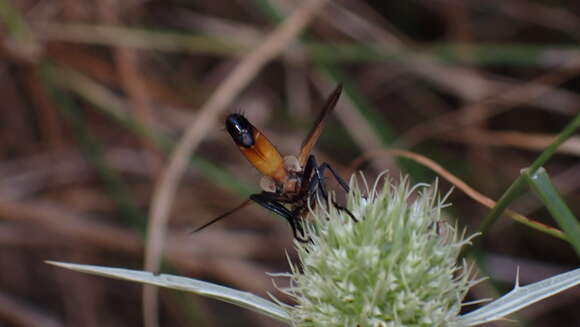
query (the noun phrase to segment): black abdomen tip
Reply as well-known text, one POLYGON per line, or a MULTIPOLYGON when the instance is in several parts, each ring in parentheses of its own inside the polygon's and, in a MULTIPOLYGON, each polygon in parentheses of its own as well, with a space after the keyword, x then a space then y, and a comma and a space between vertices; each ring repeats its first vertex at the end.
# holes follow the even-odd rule
POLYGON ((226 129, 233 139, 235 143, 239 146, 248 147, 252 147, 254 144, 253 130, 254 128, 252 124, 242 115, 237 113, 232 113, 227 117, 225 121, 226 129))

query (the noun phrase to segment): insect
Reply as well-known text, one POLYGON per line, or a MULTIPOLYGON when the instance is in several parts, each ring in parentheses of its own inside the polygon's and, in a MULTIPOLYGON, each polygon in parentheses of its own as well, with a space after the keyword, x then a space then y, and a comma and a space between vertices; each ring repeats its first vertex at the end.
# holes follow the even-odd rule
MULTIPOLYGON (((289 223, 295 239, 302 242, 308 242, 309 240, 299 221, 307 214, 308 202, 315 203, 316 196, 320 195, 322 199, 328 199, 328 193, 324 180, 324 173, 328 170, 345 191, 349 192, 349 186, 328 163, 323 163, 319 165, 311 151, 322 131, 326 117, 334 109, 342 91, 342 85, 338 85, 336 89, 329 95, 318 117, 301 146, 298 156, 289 156, 283 157, 269 140, 241 114, 235 113, 229 114, 225 121, 226 129, 244 156, 262 175, 260 183, 263 192, 251 195, 249 199, 227 212, 213 219, 195 230, 194 233, 199 231, 253 202, 285 218, 289 223)), ((338 209, 344 211, 355 221, 357 220, 348 209, 331 200, 333 205, 338 209)))

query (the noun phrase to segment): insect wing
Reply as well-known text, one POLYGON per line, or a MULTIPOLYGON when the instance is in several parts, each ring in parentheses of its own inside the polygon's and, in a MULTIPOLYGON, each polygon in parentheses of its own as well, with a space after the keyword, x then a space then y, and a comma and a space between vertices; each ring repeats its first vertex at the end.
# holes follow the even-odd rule
POLYGON ((326 116, 334 109, 337 103, 342 91, 342 84, 339 84, 337 87, 330 95, 327 99, 325 104, 313 126, 302 144, 298 157, 299 163, 303 168, 313 148, 321 134, 326 116))

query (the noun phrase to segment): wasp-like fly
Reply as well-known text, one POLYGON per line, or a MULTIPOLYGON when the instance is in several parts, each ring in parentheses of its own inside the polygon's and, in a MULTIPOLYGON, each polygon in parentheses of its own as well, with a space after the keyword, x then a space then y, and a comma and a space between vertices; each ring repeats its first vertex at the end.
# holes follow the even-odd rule
MULTIPOLYGON (((329 198, 327 188, 324 182, 324 174, 327 169, 347 193, 350 188, 329 164, 323 163, 319 165, 311 151, 322 131, 326 117, 334 109, 342 91, 342 87, 340 84, 329 96, 315 123, 302 144, 298 156, 287 156, 283 158, 279 152, 269 140, 241 114, 235 113, 229 114, 225 121, 226 129, 244 156, 263 176, 260 183, 263 192, 251 195, 249 199, 238 206, 203 225, 193 232, 197 232, 240 209, 253 201, 265 208, 285 218, 290 224, 294 237, 301 242, 308 242, 309 238, 306 234, 299 220, 304 218, 307 214, 309 201, 314 206, 317 195, 326 202, 329 198)), ((338 209, 346 212, 353 220, 357 220, 348 209, 331 200, 332 204, 338 209)))

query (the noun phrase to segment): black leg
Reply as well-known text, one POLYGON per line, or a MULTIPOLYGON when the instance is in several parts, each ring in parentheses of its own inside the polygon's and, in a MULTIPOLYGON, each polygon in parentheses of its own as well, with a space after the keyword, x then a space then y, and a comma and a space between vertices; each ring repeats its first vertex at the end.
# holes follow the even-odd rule
POLYGON ((270 195, 276 195, 275 193, 263 192, 262 193, 252 194, 249 198, 261 206, 287 219, 291 216, 291 212, 275 198, 270 195))
POLYGON ((348 185, 336 172, 328 163, 324 162, 316 169, 320 172, 320 176, 323 176, 324 174, 325 169, 327 169, 331 172, 335 179, 347 193, 351 191, 348 185))
POLYGON ((328 198, 327 193, 322 177, 317 168, 317 163, 315 157, 312 155, 310 155, 304 168, 302 178, 302 183, 301 188, 299 192, 299 198, 305 199, 309 200, 313 207, 316 203, 316 196, 318 193, 327 204, 328 198))
MULTIPOLYGON (((304 171, 304 179, 310 181, 314 179, 314 177, 310 177, 313 171, 317 179, 313 181, 319 184, 318 186, 326 192, 325 184, 323 183, 325 170, 328 169, 332 174, 335 179, 339 184, 346 192, 350 191, 348 184, 343 180, 329 164, 325 162, 318 166, 317 162, 314 155, 310 155, 305 166, 304 171)), ((311 192, 311 190, 308 191, 311 192)))
POLYGON ((314 180, 314 183, 312 183, 313 179, 317 177, 312 175, 316 168, 317 164, 314 156, 310 155, 303 170, 302 175, 302 181, 301 188, 299 192, 299 197, 303 197, 307 194, 312 194, 316 190, 319 179, 314 180))
POLYGON ((300 196, 305 196, 306 194, 313 195, 317 192, 321 192, 320 193, 326 202, 327 199, 327 193, 326 188, 324 182, 323 172, 317 166, 317 162, 314 156, 310 155, 304 168, 303 181, 302 187, 300 191, 300 196))
POLYGON ((294 238, 301 242, 306 243, 310 241, 310 238, 306 238, 306 234, 299 222, 297 213, 289 210, 282 204, 278 200, 287 198, 274 193, 266 192, 251 195, 249 198, 261 206, 285 218, 289 223, 291 227, 293 234, 294 238))
MULTIPOLYGON (((336 172, 328 163, 323 163, 317 167, 316 158, 312 155, 310 155, 306 166, 304 171, 306 172, 306 168, 310 167, 314 167, 314 174, 310 180, 309 193, 313 198, 318 190, 323 197, 327 201, 328 197, 328 193, 325 186, 323 179, 324 179, 324 173, 326 169, 330 170, 332 174, 337 181, 346 192, 348 192, 351 190, 347 184, 336 172)), ((358 220, 346 207, 339 205, 335 200, 331 200, 334 207, 339 210, 346 212, 349 216, 354 222, 358 222, 358 220)))

